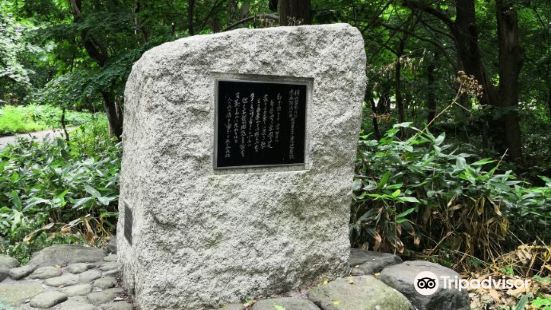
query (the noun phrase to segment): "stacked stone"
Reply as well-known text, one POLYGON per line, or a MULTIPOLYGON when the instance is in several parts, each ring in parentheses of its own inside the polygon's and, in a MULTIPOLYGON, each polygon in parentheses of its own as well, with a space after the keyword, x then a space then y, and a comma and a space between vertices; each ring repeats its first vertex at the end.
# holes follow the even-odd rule
MULTIPOLYGON (((457 273, 450 269, 436 264, 424 261, 412 261, 402 262, 401 258, 396 255, 357 249, 351 249, 350 258, 351 276, 330 281, 326 281, 304 292, 291 294, 293 296, 259 300, 254 303, 250 309, 254 310, 271 310, 275 309, 298 310, 373 310, 377 309, 392 310, 408 310, 412 309, 425 310, 443 309, 456 310, 469 310, 469 300, 467 291, 461 291, 451 288, 441 288, 432 295, 426 296, 417 293, 414 288, 415 276, 422 271, 429 271, 439 277, 460 277, 457 273)), ((240 310, 249 309, 241 304, 228 304, 219 310, 240 310)))
POLYGON ((124 290, 118 286, 120 276, 121 266, 118 262, 115 254, 107 254, 101 249, 70 245, 57 245, 45 249, 35 254, 27 265, 22 266, 13 258, 6 256, 0 256, 0 303, 0 309, 51 309, 66 310, 111 309, 124 310, 133 308, 132 304, 125 300, 124 290))
MULTIPOLYGON (((351 276, 326 281, 305 291, 292 292, 283 297, 260 299, 250 303, 247 308, 242 304, 230 304, 220 308, 227 310, 272 310, 276 309, 295 310, 335 310, 340 309, 353 310, 380 309, 391 310, 469 309, 469 301, 467 292, 451 288, 441 288, 434 294, 426 296, 416 293, 414 287, 414 276, 422 271, 429 271, 440 277, 454 278, 459 276, 452 270, 436 264, 424 261, 407 261, 402 263, 400 257, 390 254, 352 249, 350 254, 351 276)), ((43 250, 35 255, 27 265, 20 267, 18 262, 10 257, 0 255, 0 267, 2 279, 0 286, 0 310, 22 309, 26 310, 33 309, 82 310, 95 309, 128 310, 133 309, 132 303, 128 302, 129 298, 118 285, 121 267, 114 254, 107 255, 100 249, 86 248, 75 246, 55 246, 43 250)))

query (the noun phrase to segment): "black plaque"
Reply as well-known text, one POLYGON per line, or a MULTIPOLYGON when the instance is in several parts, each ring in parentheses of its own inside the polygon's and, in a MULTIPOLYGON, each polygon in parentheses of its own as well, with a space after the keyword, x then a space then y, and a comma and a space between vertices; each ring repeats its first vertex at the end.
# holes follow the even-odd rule
POLYGON ((216 151, 215 167, 220 168, 251 166, 270 166, 300 164, 304 164, 305 150, 306 109, 307 86, 303 84, 294 84, 271 82, 232 81, 218 81, 216 132, 216 151))
POLYGON ((124 235, 130 245, 132 245, 132 234, 133 218, 132 211, 125 203, 124 220, 124 235))

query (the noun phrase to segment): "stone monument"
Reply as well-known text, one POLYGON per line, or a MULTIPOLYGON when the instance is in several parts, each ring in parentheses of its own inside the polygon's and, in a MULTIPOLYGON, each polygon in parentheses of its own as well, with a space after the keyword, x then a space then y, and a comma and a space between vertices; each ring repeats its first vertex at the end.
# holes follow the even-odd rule
POLYGON ((365 83, 365 60, 364 43, 359 30, 347 24, 246 29, 208 35, 195 36, 163 44, 148 51, 134 65, 126 86, 120 199, 118 231, 118 259, 123 265, 123 284, 136 295, 136 303, 144 309, 205 309, 248 299, 279 294, 345 275, 349 269, 348 223, 354 163, 365 83))

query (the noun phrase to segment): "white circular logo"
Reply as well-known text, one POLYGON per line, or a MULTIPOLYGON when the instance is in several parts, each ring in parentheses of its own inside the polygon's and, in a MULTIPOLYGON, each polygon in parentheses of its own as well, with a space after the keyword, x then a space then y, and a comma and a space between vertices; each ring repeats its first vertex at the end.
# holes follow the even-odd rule
POLYGON ((414 280, 414 286, 416 291, 420 294, 426 296, 434 294, 438 289, 439 284, 437 276, 433 273, 428 271, 424 271, 417 274, 414 280))

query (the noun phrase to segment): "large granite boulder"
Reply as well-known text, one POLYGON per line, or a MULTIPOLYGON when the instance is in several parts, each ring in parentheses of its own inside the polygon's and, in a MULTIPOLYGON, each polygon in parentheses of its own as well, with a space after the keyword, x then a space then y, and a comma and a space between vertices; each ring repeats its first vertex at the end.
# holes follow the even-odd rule
MULTIPOLYGON (((349 273, 349 251, 348 226, 353 172, 365 85, 365 54, 363 38, 359 30, 347 24, 336 24, 260 29, 242 29, 210 35, 194 36, 163 44, 148 51, 134 65, 126 83, 122 163, 120 183, 119 218, 117 229, 117 255, 123 266, 124 285, 136 294, 136 303, 144 309, 197 309, 220 306, 259 296, 273 296, 310 285, 324 278, 332 279, 349 273), (216 116, 221 116, 216 104, 219 80, 284 85, 306 85, 305 115, 304 163, 292 165, 215 169, 216 116)), ((279 100, 277 94, 271 93, 271 102, 261 90, 255 94, 256 124, 268 127, 268 121, 259 121, 259 104, 266 115, 279 100)), ((234 91, 238 106, 253 96, 253 92, 234 91)), ((232 127, 250 134, 252 126, 245 121, 242 127, 232 127)), ((288 108, 284 118, 294 118, 297 110, 288 108)), ((287 132, 296 127, 281 123, 287 132)), ((290 99, 283 104, 288 107, 297 102, 290 99)), ((238 112, 233 115, 253 115, 238 112)))
POLYGON ((380 277, 381 281, 394 288, 403 294, 420 310, 446 309, 453 310, 466 310, 470 309, 470 304, 467 290, 460 291, 453 286, 446 285, 448 280, 460 279, 459 274, 452 270, 443 266, 433 263, 425 261, 407 261, 400 264, 387 267, 381 272, 380 277), (435 281, 435 286, 415 286, 416 281, 421 281, 426 284, 426 276, 419 276, 422 272, 435 281), (430 292, 429 287, 435 291, 430 292))

